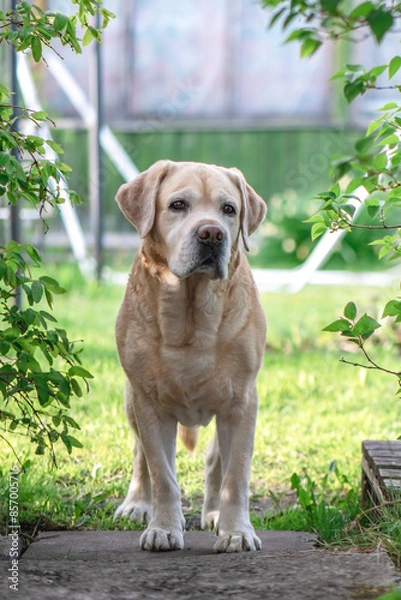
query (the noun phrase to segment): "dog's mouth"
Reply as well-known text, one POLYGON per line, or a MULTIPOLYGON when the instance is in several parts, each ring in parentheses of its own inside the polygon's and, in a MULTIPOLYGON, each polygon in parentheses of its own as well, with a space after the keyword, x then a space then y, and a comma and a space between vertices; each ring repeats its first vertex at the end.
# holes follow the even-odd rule
POLYGON ((226 266, 220 251, 216 252, 211 250, 203 255, 201 254, 192 271, 193 272, 202 272, 206 275, 211 279, 224 279, 226 276, 226 266))
POLYGON ((225 241, 219 245, 210 245, 198 243, 196 244, 191 243, 188 247, 183 247, 178 255, 169 265, 172 272, 179 278, 186 278, 194 274, 201 274, 212 280, 221 279, 226 279, 228 275, 228 264, 230 257, 229 244, 225 241))
POLYGON ((200 262, 199 268, 214 268, 216 265, 217 261, 215 256, 210 256, 205 258, 200 262))

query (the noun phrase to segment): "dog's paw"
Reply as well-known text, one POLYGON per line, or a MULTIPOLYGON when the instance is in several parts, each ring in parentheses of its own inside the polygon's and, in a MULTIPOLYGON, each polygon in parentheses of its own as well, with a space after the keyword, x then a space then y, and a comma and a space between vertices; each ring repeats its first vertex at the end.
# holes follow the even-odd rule
POLYGON ((140 539, 140 545, 143 550, 152 551, 161 551, 182 550, 184 547, 184 539, 182 531, 178 529, 163 529, 159 527, 148 527, 142 535, 140 539))
POLYGON ((240 531, 226 532, 218 536, 218 539, 214 546, 214 551, 219 553, 228 552, 236 552, 262 550, 262 542, 256 535, 253 530, 248 531, 240 531))
POLYGON ((114 514, 114 520, 120 517, 125 517, 139 523, 148 523, 152 515, 152 508, 151 504, 143 500, 139 500, 131 499, 127 497, 124 501, 116 510, 114 514))
POLYGON ((201 525, 202 529, 208 529, 212 530, 217 528, 217 524, 219 520, 220 512, 219 510, 212 510, 210 511, 203 511, 202 514, 201 521, 201 525))

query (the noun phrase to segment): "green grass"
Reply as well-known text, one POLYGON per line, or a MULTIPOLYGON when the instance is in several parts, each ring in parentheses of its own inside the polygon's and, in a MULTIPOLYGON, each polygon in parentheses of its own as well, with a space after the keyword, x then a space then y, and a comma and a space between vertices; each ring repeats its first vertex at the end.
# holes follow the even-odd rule
MULTIPOLYGON (((390 298, 397 294, 397 290, 331 288, 311 286, 296 295, 274 293, 261 296, 269 323, 268 343, 264 363, 258 382, 260 404, 251 482, 252 506, 266 498, 285 506, 294 472, 300 477, 301 487, 310 493, 310 502, 254 516, 256 526, 270 528, 317 529, 326 541, 338 540, 346 520, 352 520, 356 514, 361 472, 361 442, 365 439, 396 439, 401 433, 401 403, 396 393, 396 381, 388 376, 341 364, 339 360, 348 351, 340 346, 341 338, 321 331, 323 327, 339 316, 348 300, 354 299, 362 310, 373 314, 390 298), (337 515, 343 515, 342 523, 334 522, 333 506, 337 515), (329 465, 336 460, 337 471, 329 474, 329 465)), ((62 446, 57 449, 58 469, 52 468, 47 457, 34 456, 26 438, 14 439, 18 454, 23 461, 30 457, 33 465, 19 477, 20 524, 28 532, 49 528, 133 528, 137 526, 125 520, 113 522, 113 512, 126 493, 132 464, 132 437, 123 410, 124 377, 118 362, 114 339, 114 322, 123 293, 123 287, 84 283, 76 269, 69 266, 49 266, 46 272, 70 290, 68 294, 56 298, 55 315, 72 340, 84 340, 83 365, 95 375, 89 394, 73 402, 72 416, 82 425, 76 436, 85 446, 69 456, 62 446)), ((178 448, 177 467, 186 513, 199 514, 203 492, 203 471, 206 448, 213 434, 213 426, 202 430, 194 457, 190 457, 182 446, 178 448)), ((16 459, 5 444, 0 447, 2 454, 0 496, 6 499, 10 469, 16 459)), ((395 354, 389 340, 393 334, 390 329, 375 345, 374 352, 385 361, 395 354)), ((1 506, 1 521, 4 527, 7 520, 5 501, 1 506)))

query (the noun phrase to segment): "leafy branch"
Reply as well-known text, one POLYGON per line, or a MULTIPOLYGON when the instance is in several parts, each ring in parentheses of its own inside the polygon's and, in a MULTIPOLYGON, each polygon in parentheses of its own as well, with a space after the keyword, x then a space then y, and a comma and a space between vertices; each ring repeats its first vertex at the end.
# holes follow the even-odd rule
MULTIPOLYGON (((380 364, 372 358, 366 349, 366 342, 374 333, 378 329, 383 326, 377 320, 365 313, 365 314, 357 320, 357 308, 354 302, 350 300, 345 307, 342 317, 336 320, 324 328, 323 331, 334 332, 338 332, 350 342, 356 344, 363 354, 368 364, 360 363, 341 358, 340 362, 369 370, 377 370, 396 377, 398 381, 398 385, 401 387, 401 371, 395 371, 380 364)), ((381 318, 390 317, 395 317, 395 323, 401 322, 401 301, 397 300, 391 300, 386 304, 381 318)), ((398 391, 401 395, 401 389, 398 391)))
POLYGON ((378 2, 364 1, 356 6, 343 0, 263 0, 263 4, 274 11, 270 21, 270 27, 277 23, 281 23, 283 31, 289 30, 295 21, 301 21, 303 26, 292 31, 285 40, 286 42, 299 41, 301 49, 301 56, 306 57, 313 55, 326 41, 336 41, 343 39, 353 42, 361 42, 373 36, 376 41, 380 43, 389 31, 394 29, 398 24, 401 16, 401 2, 378 2))
POLYGON ((7 439, 6 433, 26 433, 35 445, 37 454, 43 454, 47 448, 55 464, 54 444, 60 439, 71 453, 72 447, 81 447, 81 443, 68 432, 70 428, 79 429, 78 424, 68 414, 73 396, 81 397, 83 393, 81 380, 85 388, 92 375, 82 366, 80 358, 81 349, 77 349, 75 344, 69 341, 64 329, 49 327, 57 321, 51 314, 42 309, 32 308, 44 300, 51 309, 55 296, 67 292, 53 279, 44 275, 34 280, 30 273, 30 263, 38 267, 42 262, 35 248, 29 245, 22 246, 13 241, 5 247, 0 247, 0 399, 0 431, 3 439, 7 439), (18 287, 23 291, 28 301, 28 307, 21 309, 9 303, 15 296, 18 287))
MULTIPOLYGON (((364 136, 355 141, 353 152, 333 160, 331 166, 333 184, 330 188, 316 195, 314 199, 320 202, 318 212, 310 218, 312 240, 316 239, 327 231, 345 230, 350 233, 358 228, 383 232, 382 237, 370 243, 379 247, 378 258, 398 259, 401 255, 401 225, 400 221, 401 193, 401 103, 389 102, 378 110, 378 116, 369 125, 364 136), (366 208, 363 222, 355 220, 357 211, 362 205, 366 208)), ((285 42, 297 41, 300 45, 301 56, 310 57, 327 41, 337 41, 341 39, 356 42, 371 38, 378 44, 382 43, 388 34, 398 32, 401 16, 401 3, 393 0, 375 1, 365 0, 355 5, 344 0, 263 0, 264 5, 273 11, 269 26, 280 23, 284 32, 292 29, 285 42), (294 29, 295 22, 301 26, 294 29)), ((350 103, 370 90, 379 92, 385 88, 401 92, 401 84, 393 81, 401 70, 401 56, 395 54, 387 64, 378 65, 368 69, 359 64, 348 64, 332 76, 331 80, 342 80, 345 99, 350 103)), ((358 346, 366 361, 365 365, 342 358, 345 363, 380 371, 396 377, 401 387, 401 372, 381 365, 371 357, 364 344, 381 326, 374 318, 365 314, 357 320, 357 307, 352 301, 346 305, 343 316, 326 327, 326 331, 336 332, 358 346)), ((401 321, 401 300, 395 299, 387 303, 383 312, 383 317, 394 316, 396 324, 401 321)))
MULTIPOLYGON (((55 296, 66 292, 54 279, 44 275, 37 278, 32 277, 31 268, 42 266, 41 258, 35 247, 12 242, 5 246, 0 246, 0 437, 19 458, 12 442, 15 435, 27 435, 35 447, 36 454, 49 453, 53 463, 56 463, 55 444, 61 441, 69 453, 83 445, 70 431, 79 430, 79 425, 70 415, 73 399, 82 397, 92 375, 81 363, 82 345, 70 341, 65 330, 59 327, 53 315, 43 308, 44 302, 51 310, 55 296), (21 309, 14 301, 18 292, 23 302, 21 309)), ((45 112, 13 105, 11 91, 0 83, 0 196, 13 206, 25 201, 38 208, 40 216, 47 205, 54 207, 64 201, 60 184, 71 169, 58 158, 64 152, 59 145, 38 135, 25 134, 24 125, 27 121, 37 129, 45 122, 52 122, 45 112), (58 156, 55 160, 46 160, 46 145, 58 156)), ((43 59, 43 46, 56 52, 52 44, 55 39, 81 54, 83 46, 94 40, 101 44, 101 31, 113 16, 96 0, 70 0, 77 11, 69 16, 58 12, 44 11, 29 2, 18 2, 15 11, 0 12, 0 42, 13 46, 18 53, 30 50, 32 58, 37 62, 43 59), (97 29, 91 25, 97 10, 102 18, 101 28, 97 29)), ((70 190, 68 195, 72 201, 79 202, 77 194, 70 190)))

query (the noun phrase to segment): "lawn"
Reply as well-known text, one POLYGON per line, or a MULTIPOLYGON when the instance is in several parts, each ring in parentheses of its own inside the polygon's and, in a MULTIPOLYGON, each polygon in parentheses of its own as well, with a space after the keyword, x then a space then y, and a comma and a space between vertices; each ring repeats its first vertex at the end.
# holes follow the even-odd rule
MULTIPOLYGON (((356 515, 360 481, 361 442, 365 439, 394 439, 401 435, 401 402, 396 393, 396 381, 388 376, 339 363, 341 356, 361 360, 337 335, 322 332, 322 328, 339 316, 348 299, 355 300, 362 312, 367 311, 374 316, 386 301, 397 294, 397 289, 354 288, 309 286, 297 295, 274 293, 262 294, 262 301, 269 323, 269 330, 264 363, 258 382, 260 404, 251 485, 252 507, 285 503, 294 498, 290 481, 295 472, 299 477, 302 485, 317 506, 326 492, 323 509, 328 508, 332 499, 337 505, 347 499, 350 519, 356 515)), ((127 520, 113 521, 113 512, 125 494, 129 480, 132 460, 132 438, 123 410, 124 377, 118 362, 114 339, 114 323, 123 292, 122 286, 84 284, 75 266, 49 265, 45 271, 70 290, 67 295, 56 297, 55 315, 72 340, 84 340, 83 364, 94 376, 89 393, 74 401, 72 415, 82 429, 76 434, 85 447, 75 450, 71 456, 60 446, 57 451, 58 468, 51 467, 48 457, 34 456, 26 438, 14 439, 16 449, 22 461, 30 457, 33 464, 20 476, 19 487, 20 521, 22 529, 28 532, 49 528, 136 528, 127 520)), ((203 489, 203 467, 206 448, 213 433, 212 426, 202 430, 194 457, 179 445, 177 457, 178 476, 183 495, 184 513, 197 517, 200 511, 203 489)), ((264 516, 260 511, 253 518, 258 527, 308 527, 305 516, 291 508, 264 516)), ((372 347, 376 357, 396 363, 399 357, 392 340, 394 333, 389 326, 372 347)), ((1 497, 6 499, 10 470, 16 460, 10 449, 2 444, 1 497)), ((8 520, 4 501, 1 508, 2 525, 8 520)))

